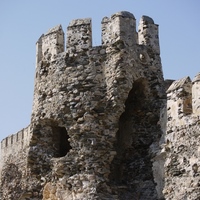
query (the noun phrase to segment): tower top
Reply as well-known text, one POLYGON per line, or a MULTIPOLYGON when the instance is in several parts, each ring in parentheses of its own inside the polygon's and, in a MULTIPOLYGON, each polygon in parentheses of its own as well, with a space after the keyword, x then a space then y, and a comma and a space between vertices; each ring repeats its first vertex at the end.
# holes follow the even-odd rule
POLYGON ((131 18, 135 19, 134 15, 132 13, 125 11, 121 11, 119 12, 118 12, 112 15, 111 18, 116 18, 114 17, 120 16, 124 18, 131 18))
POLYGON ((44 35, 46 36, 50 34, 51 34, 55 33, 59 31, 63 31, 61 24, 59 25, 58 25, 48 30, 46 34, 44 35))
POLYGON ((141 18, 141 20, 146 22, 150 24, 154 24, 154 20, 151 18, 145 15, 144 14, 141 18))

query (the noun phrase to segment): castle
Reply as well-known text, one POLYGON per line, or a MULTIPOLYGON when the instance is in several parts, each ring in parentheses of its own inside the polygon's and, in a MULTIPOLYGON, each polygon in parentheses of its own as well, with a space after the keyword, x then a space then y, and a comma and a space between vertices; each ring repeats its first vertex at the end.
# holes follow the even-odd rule
POLYGON ((66 49, 64 44, 65 38, 61 25, 56 26, 40 37, 36 44, 36 68, 33 107, 30 125, 17 133, 6 138, 1 143, 1 181, 0 194, 2 200, 93 200, 97 199, 102 200, 155 200, 160 199, 173 200, 195 200, 200 199, 200 143, 199 139, 200 115, 200 74, 195 77, 193 81, 188 77, 175 81, 163 79, 158 32, 158 26, 150 17, 142 16, 136 33, 136 21, 134 15, 128 12, 123 11, 112 15, 110 18, 106 17, 102 21, 102 45, 93 47, 92 40, 91 19, 81 19, 73 20, 67 28, 66 49))

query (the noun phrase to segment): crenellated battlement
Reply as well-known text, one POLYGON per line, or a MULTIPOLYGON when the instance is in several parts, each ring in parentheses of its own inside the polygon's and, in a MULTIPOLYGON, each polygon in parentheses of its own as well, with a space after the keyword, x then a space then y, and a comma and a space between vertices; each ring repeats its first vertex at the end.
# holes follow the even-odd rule
POLYGON ((123 11, 113 14, 109 19, 108 17, 104 17, 102 21, 102 45, 104 46, 108 46, 113 44, 118 41, 123 41, 125 45, 132 46, 138 43, 137 41, 136 28, 136 21, 134 15, 128 12, 123 11))
POLYGON ((30 128, 29 126, 21 130, 15 134, 13 134, 5 138, 1 141, 1 149, 6 150, 4 151, 8 151, 5 149, 12 149, 12 146, 17 146, 18 149, 22 149, 24 145, 25 146, 28 145, 28 144, 30 140, 30 128))
POLYGON ((165 170, 165 185, 163 191, 163 193, 166 199, 177 199, 186 197, 190 199, 198 199, 199 195, 199 192, 193 192, 197 188, 196 185, 190 185, 198 180, 199 169, 199 157, 200 153, 199 142, 199 136, 200 132, 199 127, 199 116, 200 94, 199 90, 200 86, 200 76, 199 74, 191 81, 190 77, 186 77, 179 80, 173 82, 167 91, 167 105, 166 114, 167 118, 166 122, 166 131, 164 132, 165 138, 164 137, 165 142, 163 146, 162 150, 164 157, 163 161, 164 161, 163 165, 165 170), (171 192, 172 185, 178 185, 178 189, 174 187, 171 192), (192 192, 191 187, 195 189, 192 192))
POLYGON ((36 65, 44 58, 48 60, 50 60, 56 55, 64 51, 64 33, 61 25, 59 25, 51 29, 45 34, 42 35, 38 40, 36 44, 36 65))
POLYGON ((1 141, 0 154, 1 155, 0 160, 0 176, 1 178, 2 169, 9 163, 13 163, 17 164, 17 162, 19 166, 24 165, 25 165, 26 161, 27 153, 29 147, 31 135, 30 132, 30 126, 27 127, 21 130, 15 134, 13 134, 7 137, 1 141), (23 157, 24 159, 21 158, 23 157))
MULTIPOLYGON (((101 36, 102 44, 103 48, 111 46, 117 42, 122 42, 123 45, 131 47, 137 44, 147 46, 153 50, 155 54, 160 54, 159 40, 158 35, 158 27, 150 17, 144 16, 143 15, 140 21, 138 34, 136 31, 136 20, 133 14, 125 11, 121 11, 112 15, 110 18, 106 17, 103 18, 101 23, 102 27, 102 31, 101 36)), ((92 48, 92 21, 89 17, 84 19, 80 19, 72 20, 67 28, 66 39, 66 51, 72 53, 77 53, 82 51, 86 51, 92 48)), ((64 52, 64 33, 62 29, 61 24, 49 30, 46 34, 44 34, 41 36, 36 44, 36 63, 38 63, 44 58, 48 60, 53 59, 55 55, 64 52)))
POLYGON ((147 16, 142 16, 142 18, 140 20, 138 31, 138 40, 139 44, 142 44, 150 48, 154 53, 159 54, 160 54, 159 38, 158 29, 158 25, 154 23, 153 19, 147 16))
POLYGON ((67 29, 67 41, 66 45, 69 51, 75 53, 75 52, 79 52, 83 50, 86 50, 92 47, 92 26, 90 17, 85 19, 80 19, 72 20, 67 29))
POLYGON ((168 113, 169 119, 177 121, 181 120, 184 116, 192 114, 192 115, 196 115, 196 116, 200 114, 200 109, 199 104, 200 106, 200 99, 199 101, 200 95, 199 89, 200 85, 200 76, 199 74, 191 81, 190 77, 186 77, 179 80, 173 82, 167 91, 167 95, 168 101, 167 100, 168 108, 168 113))

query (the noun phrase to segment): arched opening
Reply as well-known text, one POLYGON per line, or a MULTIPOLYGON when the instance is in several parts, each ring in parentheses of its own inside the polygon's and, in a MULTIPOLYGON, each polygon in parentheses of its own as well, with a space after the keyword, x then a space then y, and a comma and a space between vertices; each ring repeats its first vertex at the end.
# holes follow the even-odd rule
MULTIPOLYGON (((72 147, 71 147, 69 139, 69 136, 65 127, 63 126, 59 126, 57 122, 51 120, 41 121, 33 127, 33 135, 31 139, 27 162, 28 168, 32 174, 34 174, 37 176, 44 177, 51 172, 53 167, 54 167, 54 164, 58 163, 63 157, 67 155, 72 147)), ((40 186, 36 186, 38 187, 42 187, 41 184, 40 186)))
POLYGON ((160 117, 156 115, 156 107, 154 104, 153 96, 151 92, 146 79, 141 78, 134 82, 133 86, 131 90, 125 103, 125 110, 120 117, 119 122, 119 129, 116 135, 117 139, 115 146, 117 154, 113 161, 111 165, 111 172, 110 177, 111 185, 119 186, 119 199, 123 199, 125 195, 129 199, 135 199, 137 195, 139 195, 138 199, 155 199, 156 192, 153 178, 152 165, 150 150, 150 146, 154 140, 156 136, 157 128, 157 123, 160 117))
POLYGON ((52 141, 55 152, 55 157, 61 157, 65 156, 70 150, 71 148, 68 138, 69 140, 69 136, 65 127, 52 127, 53 135, 52 133, 53 138, 52 136, 52 141))

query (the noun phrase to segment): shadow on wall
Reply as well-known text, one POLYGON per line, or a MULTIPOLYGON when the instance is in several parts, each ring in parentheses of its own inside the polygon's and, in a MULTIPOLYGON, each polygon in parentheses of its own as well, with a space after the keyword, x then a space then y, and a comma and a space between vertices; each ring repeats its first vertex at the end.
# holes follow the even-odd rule
POLYGON ((66 155, 69 151, 71 148, 69 141, 68 142, 69 136, 65 127, 52 127, 53 134, 52 135, 53 144, 56 150, 55 155, 55 157, 62 157, 66 155))
POLYGON ((117 185, 125 189, 119 189, 119 196, 123 197, 125 196, 130 199, 131 198, 135 199, 136 196, 139 195, 141 199, 155 199, 156 193, 154 180, 153 175, 151 157, 150 152, 149 154, 150 146, 154 139, 154 134, 157 127, 157 123, 159 119, 153 112, 153 108, 152 101, 153 97, 148 84, 148 80, 141 78, 135 81, 131 90, 125 103, 125 112, 120 116, 119 123, 119 129, 117 133, 117 140, 115 146, 117 154, 113 161, 111 166, 111 170, 110 179, 111 185, 117 185))
POLYGON ((70 151, 71 147, 69 141, 69 136, 65 127, 58 126, 56 122, 51 121, 45 122, 47 121, 43 122, 39 122, 41 123, 36 125, 35 126, 33 130, 33 136, 31 140, 29 153, 28 160, 29 166, 33 173, 38 174, 44 175, 50 171, 51 171, 51 164, 50 160, 53 158, 58 158, 66 156, 69 151, 70 151))

